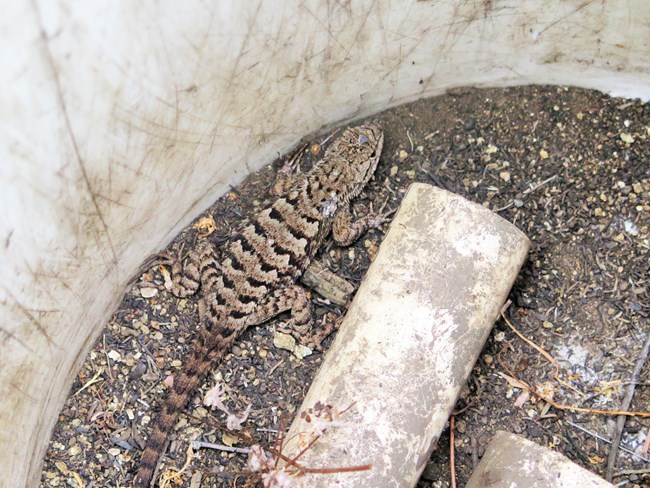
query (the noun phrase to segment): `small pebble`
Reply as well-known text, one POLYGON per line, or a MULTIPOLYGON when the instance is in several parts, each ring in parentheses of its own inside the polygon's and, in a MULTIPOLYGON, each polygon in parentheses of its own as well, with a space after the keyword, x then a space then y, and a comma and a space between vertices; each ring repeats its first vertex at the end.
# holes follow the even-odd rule
POLYGON ((158 289, 150 287, 144 287, 140 289, 140 293, 143 298, 151 298, 157 295, 158 293, 158 289))
POLYGON ((630 134, 626 133, 621 133, 620 135, 620 139, 624 142, 630 144, 634 143, 635 140, 634 139, 630 134))

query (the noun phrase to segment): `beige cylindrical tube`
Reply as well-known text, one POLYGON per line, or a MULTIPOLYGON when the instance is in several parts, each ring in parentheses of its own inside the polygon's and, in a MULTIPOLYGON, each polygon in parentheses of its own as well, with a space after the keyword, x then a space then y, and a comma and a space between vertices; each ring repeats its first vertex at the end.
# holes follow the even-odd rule
POLYGON ((465 488, 482 488, 486 486, 493 488, 509 488, 514 486, 521 488, 614 488, 612 484, 572 462, 564 456, 547 448, 538 445, 526 439, 510 433, 498 431, 488 446, 482 459, 465 488))
POLYGON ((291 427, 283 453, 291 458, 313 439, 314 429, 328 429, 298 460, 303 467, 335 469, 371 463, 371 470, 304 475, 305 487, 406 487, 415 485, 492 327, 529 249, 529 240, 516 227, 483 207, 451 193, 425 184, 413 184, 409 190, 343 322, 336 338, 301 407, 308 415, 298 415, 291 427), (330 424, 322 421, 325 416, 349 408, 346 412, 330 424), (321 404, 329 404, 333 409, 323 408, 321 404))

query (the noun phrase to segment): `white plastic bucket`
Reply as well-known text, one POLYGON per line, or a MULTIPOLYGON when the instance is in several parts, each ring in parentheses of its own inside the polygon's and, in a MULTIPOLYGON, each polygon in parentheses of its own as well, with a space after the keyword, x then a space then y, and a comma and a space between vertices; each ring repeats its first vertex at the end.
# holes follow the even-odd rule
POLYGON ((465 85, 499 86, 535 83, 574 85, 632 97, 650 98, 650 3, 646 0, 544 0, 467 2, 463 0, 330 2, 322 0, 274 2, 145 2, 17 2, 3 0, 0 23, 0 310, 0 470, 7 487, 36 487, 44 449, 76 371, 122 294, 127 281, 144 257, 167 243, 176 232, 232 184, 294 145, 302 136, 327 125, 465 85))

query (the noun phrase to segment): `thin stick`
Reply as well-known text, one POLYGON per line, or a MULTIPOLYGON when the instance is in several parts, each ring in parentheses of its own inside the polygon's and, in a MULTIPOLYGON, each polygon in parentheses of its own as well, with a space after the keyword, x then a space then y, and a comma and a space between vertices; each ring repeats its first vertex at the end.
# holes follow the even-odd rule
POLYGON ((111 363, 108 354, 106 346, 106 334, 103 334, 102 340, 103 342, 103 351, 106 359, 107 369, 107 370, 111 384, 114 381, 111 370, 111 363))
MULTIPOLYGON (((628 410, 631 404, 635 390, 635 384, 638 382, 641 371, 650 352, 650 333, 646 339, 638 358, 632 376, 630 385, 628 385, 625 397, 621 405, 621 410, 628 410)), ((606 475, 607 481, 611 482, 613 477, 615 467, 617 458, 618 450, 626 417, 620 415, 617 420, 615 432, 612 439, 612 445, 609 454, 606 475)))
POLYGON ((505 315, 505 311, 510 305, 512 301, 508 300, 501 309, 501 316, 510 329, 525 342, 536 350, 546 358, 555 368, 554 377, 555 380, 562 385, 572 390, 585 398, 586 395, 575 388, 560 378, 559 374, 561 367, 557 361, 546 351, 525 336, 515 328, 505 315))
POLYGON ((160 476, 159 480, 159 484, 160 488, 167 488, 171 485, 172 481, 176 484, 182 482, 180 475, 186 471, 189 466, 193 456, 193 447, 190 443, 186 452, 186 459, 184 464, 180 470, 175 469, 171 468, 167 470, 160 476))
POLYGON ((228 446, 220 444, 206 442, 200 441, 194 441, 191 443, 191 447, 196 450, 203 448, 213 449, 222 451, 238 453, 243 454, 250 454, 251 450, 250 448, 243 448, 228 446))
POLYGON ((100 381, 104 381, 104 380, 101 376, 103 372, 103 368, 100 367, 90 380, 85 383, 82 387, 73 394, 73 397, 77 395, 95 383, 96 383, 100 381))
POLYGON ((351 472, 366 471, 372 469, 372 464, 365 464, 367 465, 351 466, 347 467, 325 468, 309 468, 303 467, 302 471, 306 473, 319 474, 331 474, 347 472, 351 472))
MULTIPOLYGON (((275 438, 273 449, 278 452, 282 452, 284 447, 285 440, 286 434, 286 421, 284 416, 281 416, 279 420, 278 431, 275 438)), ((279 456, 276 456, 274 467, 277 468, 280 458, 279 456)))
MULTIPOLYGON (((523 195, 526 195, 535 191, 556 178, 557 178, 557 175, 553 175, 540 183, 536 186, 531 185, 528 189, 524 190, 523 195)), ((511 207, 515 204, 514 200, 502 207, 493 211, 496 213, 507 209, 511 207)))
POLYGON ((453 413, 450 417, 450 474, 451 488, 456 488, 455 463, 455 453, 454 438, 455 420, 455 416, 453 413))
MULTIPOLYGON (((611 440, 608 439, 577 424, 570 421, 565 421, 570 425, 597 439, 598 439, 608 444, 611 444, 611 440)), ((647 458, 638 454, 633 451, 623 447, 620 447, 621 450, 626 452, 632 456, 637 458, 645 462, 650 462, 650 458, 647 458)))
POLYGON ((309 468, 299 464, 295 459, 292 459, 285 455, 273 449, 267 449, 268 452, 284 461, 289 465, 293 467, 301 474, 307 473, 320 474, 330 474, 342 472, 350 472, 363 471, 372 469, 372 464, 345 467, 329 468, 309 468))
POLYGON ((618 471, 615 475, 615 476, 619 476, 637 474, 650 474, 650 469, 641 469, 635 470, 629 469, 631 470, 624 470, 618 471))
POLYGON ((516 382, 515 387, 528 390, 537 397, 549 404, 555 408, 562 410, 607 415, 612 415, 635 416, 643 418, 650 418, 650 412, 636 411, 623 411, 615 410, 615 411, 596 409, 586 408, 568 405, 560 404, 552 400, 535 389, 531 385, 520 379, 515 377, 513 372, 502 362, 500 361, 501 366, 509 372, 510 376, 500 372, 498 374, 512 384, 513 381, 516 382))

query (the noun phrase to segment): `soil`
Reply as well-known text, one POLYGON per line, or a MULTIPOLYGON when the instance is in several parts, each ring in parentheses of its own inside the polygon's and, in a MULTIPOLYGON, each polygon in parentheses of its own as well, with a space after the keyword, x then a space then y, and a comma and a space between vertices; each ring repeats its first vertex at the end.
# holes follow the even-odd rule
MULTIPOLYGON (((377 177, 358 205, 359 213, 372 201, 397 207, 410 182, 421 181, 440 186, 487 207, 519 227, 533 242, 529 258, 509 295, 513 303, 506 314, 513 326, 558 361, 568 388, 553 380, 554 367, 502 320, 498 320, 458 402, 453 441, 457 484, 464 487, 496 430, 511 431, 564 454, 587 469, 604 477, 615 423, 612 416, 559 409, 525 391, 503 375, 526 382, 557 403, 604 410, 619 409, 650 327, 650 105, 574 88, 532 86, 506 89, 468 89, 398 107, 377 115, 385 130, 385 146, 377 177)), ((85 361, 62 410, 46 456, 41 486, 128 487, 150 422, 165 395, 166 385, 181 368, 196 319, 196 304, 190 299, 177 299, 165 290, 159 267, 146 270, 136 280, 85 361)), ((300 359, 272 344, 278 320, 248 330, 208 379, 177 426, 164 466, 184 466, 188 442, 196 439, 241 447, 256 443, 273 447, 274 429, 289 424, 324 356, 319 351, 300 359), (225 429, 226 414, 202 405, 203 394, 220 380, 226 382, 225 406, 235 414, 253 405, 241 431, 225 429)), ((272 200, 269 191, 279 160, 225 195, 201 217, 213 217, 217 228, 209 237, 220 244, 245 217, 272 200)), ((650 420, 631 416, 625 423, 613 483, 629 487, 650 486, 650 420)), ((254 478, 237 474, 245 470, 245 455, 202 448, 181 476, 185 486, 236 486, 254 486, 254 478)), ((354 246, 354 253, 330 245, 318 258, 326 267, 358 286, 381 241, 382 231, 373 231, 354 246)), ((450 432, 446 428, 422 476, 419 487, 449 487, 450 483, 450 432)), ((636 386, 630 410, 650 411, 650 366, 647 361, 636 386)), ((313 294, 316 314, 334 316, 345 312, 313 294)), ((189 226, 169 247, 192 246, 200 232, 189 226)), ((315 143, 305 150, 304 169, 323 153, 315 143)))

